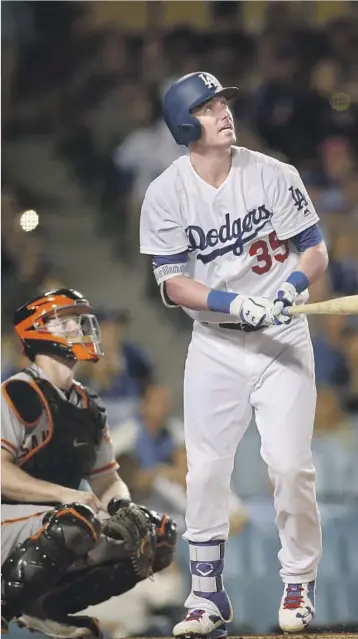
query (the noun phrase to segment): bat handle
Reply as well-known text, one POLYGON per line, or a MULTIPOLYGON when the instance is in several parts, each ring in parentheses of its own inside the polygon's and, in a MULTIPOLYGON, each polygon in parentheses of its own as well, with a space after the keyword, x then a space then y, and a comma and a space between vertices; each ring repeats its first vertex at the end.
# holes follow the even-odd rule
POLYGON ((292 305, 284 307, 283 306, 282 313, 283 315, 287 316, 291 316, 295 314, 294 306, 292 305))
POLYGON ((308 311, 304 305, 300 305, 294 306, 296 305, 290 305, 292 306, 287 306, 282 309, 282 314, 290 317, 296 315, 300 314, 304 314, 308 311))

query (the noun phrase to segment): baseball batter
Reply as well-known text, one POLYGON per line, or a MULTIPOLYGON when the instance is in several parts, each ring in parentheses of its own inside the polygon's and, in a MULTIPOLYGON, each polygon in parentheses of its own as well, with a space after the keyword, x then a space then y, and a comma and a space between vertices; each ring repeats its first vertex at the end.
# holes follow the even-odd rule
POLYGON ((176 637, 195 635, 225 637, 233 611, 223 584, 225 543, 228 536, 228 503, 230 482, 236 449, 248 426, 253 414, 261 437, 261 455, 267 465, 274 492, 276 522, 281 543, 279 557, 284 588, 279 613, 279 624, 284 632, 297 632, 306 627, 315 616, 315 580, 321 552, 321 528, 315 493, 315 471, 312 463, 311 446, 316 397, 313 356, 307 320, 301 316, 291 321, 286 314, 287 307, 307 298, 307 289, 325 270, 328 262, 327 251, 318 224, 318 217, 296 169, 271 157, 234 145, 236 138, 233 119, 227 102, 239 93, 236 87, 224 88, 210 73, 198 72, 183 77, 170 86, 163 99, 163 111, 166 122, 177 143, 188 145, 188 155, 179 158, 149 186, 142 206, 140 236, 140 252, 152 255, 154 272, 165 305, 181 307, 195 320, 186 362, 184 381, 184 415, 188 466, 187 485, 186 539, 189 543, 192 590, 186 601, 187 615, 173 630, 176 637))
POLYGON ((98 322, 88 303, 79 292, 69 289, 58 289, 41 295, 15 312, 15 329, 32 365, 7 379, 2 386, 2 487, 2 536, 2 633, 12 619, 20 619, 19 624, 55 637, 99 636, 98 624, 90 617, 78 617, 73 614, 127 591, 151 574, 171 564, 176 538, 176 526, 172 519, 136 505, 131 501, 127 487, 119 477, 113 449, 106 425, 105 408, 96 394, 74 380, 73 371, 77 361, 97 362, 102 354, 98 322), (80 481, 86 477, 92 490, 83 492, 80 481))

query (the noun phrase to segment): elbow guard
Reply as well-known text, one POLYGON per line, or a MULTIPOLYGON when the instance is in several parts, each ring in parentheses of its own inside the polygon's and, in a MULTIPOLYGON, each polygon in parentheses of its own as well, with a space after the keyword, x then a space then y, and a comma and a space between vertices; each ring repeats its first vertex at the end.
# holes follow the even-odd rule
POLYGON ((172 301, 169 296, 166 289, 166 282, 162 282, 159 286, 161 296, 163 304, 168 308, 178 308, 179 306, 172 301))
POLYGON ((152 261, 153 272, 160 289, 160 292, 163 303, 167 308, 176 308, 179 306, 170 299, 166 289, 166 282, 176 276, 181 275, 188 275, 187 258, 187 251, 184 252, 167 256, 153 256, 152 261))

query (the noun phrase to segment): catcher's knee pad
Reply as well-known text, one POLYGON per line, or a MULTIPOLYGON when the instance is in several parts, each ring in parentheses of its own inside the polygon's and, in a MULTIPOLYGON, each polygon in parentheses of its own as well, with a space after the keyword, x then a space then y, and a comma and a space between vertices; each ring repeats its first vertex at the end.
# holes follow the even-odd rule
POLYGON ((101 530, 101 523, 90 507, 76 503, 57 507, 45 515, 43 527, 35 534, 15 547, 2 565, 2 599, 7 607, 11 612, 10 617, 14 617, 21 613, 21 609, 26 601, 42 594, 56 583, 77 558, 83 557, 95 546, 101 530))

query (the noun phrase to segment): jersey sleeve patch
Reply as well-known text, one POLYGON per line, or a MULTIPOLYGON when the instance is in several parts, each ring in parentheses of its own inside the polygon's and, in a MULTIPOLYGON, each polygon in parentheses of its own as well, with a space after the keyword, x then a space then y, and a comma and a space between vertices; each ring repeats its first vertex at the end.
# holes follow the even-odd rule
POLYGON ((187 263, 188 255, 188 251, 184 251, 173 255, 161 256, 156 255, 152 257, 152 264, 154 275, 159 286, 167 280, 179 275, 188 275, 188 269, 187 263))
POLYGON ((36 424, 40 418, 44 408, 40 396, 32 385, 22 380, 13 379, 5 383, 3 390, 5 396, 9 403, 11 408, 20 421, 26 426, 32 426, 36 424))

